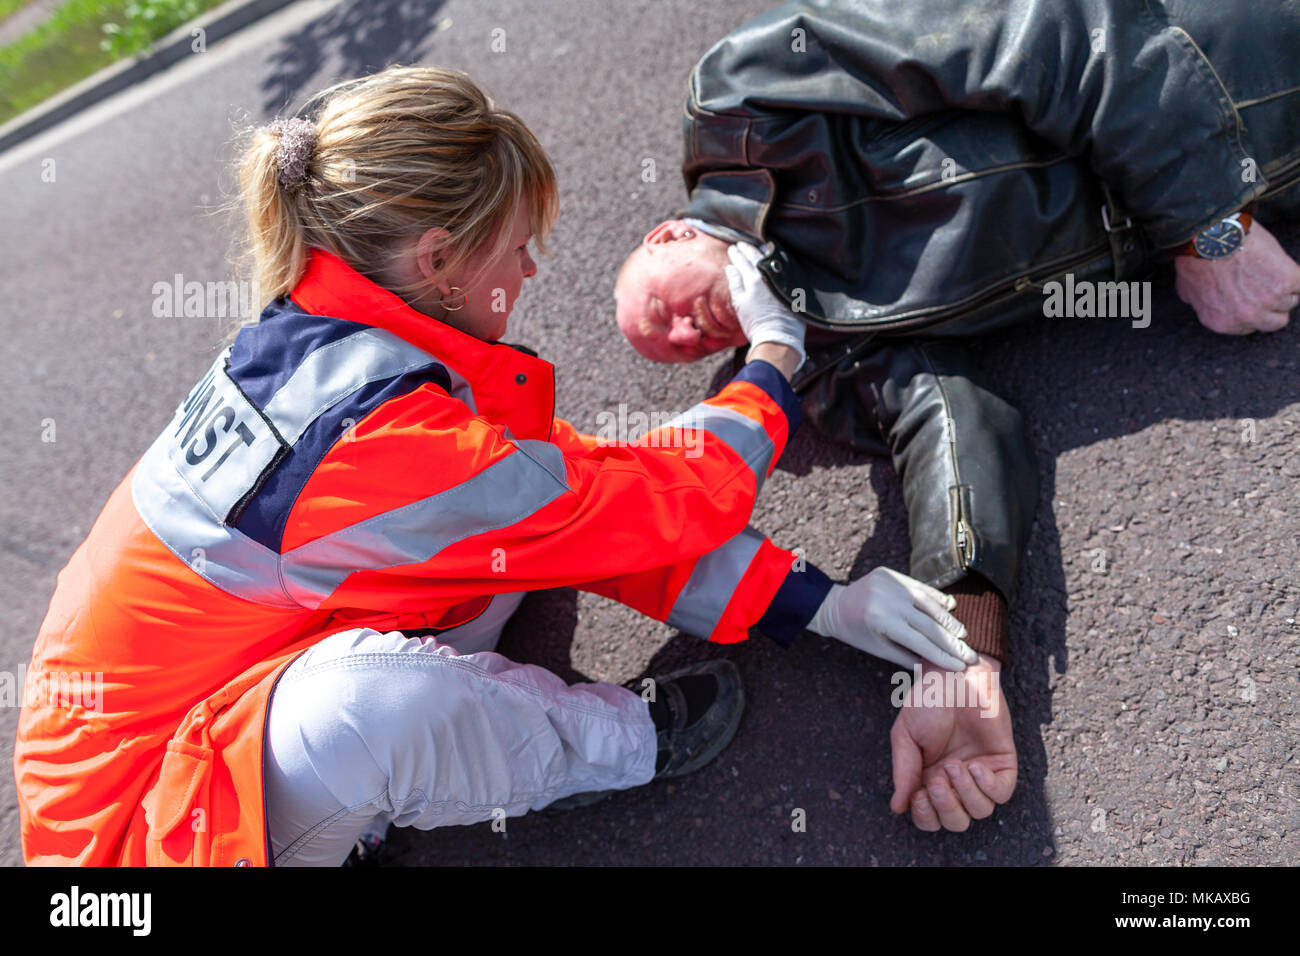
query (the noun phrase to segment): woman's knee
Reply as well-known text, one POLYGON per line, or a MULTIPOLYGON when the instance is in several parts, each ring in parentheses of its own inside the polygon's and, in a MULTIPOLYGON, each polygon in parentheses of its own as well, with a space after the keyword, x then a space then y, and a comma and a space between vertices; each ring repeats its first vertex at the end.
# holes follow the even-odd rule
POLYGON ((289 774, 314 775, 343 808, 358 806, 387 795, 396 762, 409 753, 421 735, 411 725, 427 718, 428 706, 439 696, 432 685, 437 682, 426 668, 418 667, 411 656, 424 646, 422 641, 394 632, 381 633, 367 628, 333 634, 298 658, 286 671, 273 693, 267 739, 277 766, 289 774))

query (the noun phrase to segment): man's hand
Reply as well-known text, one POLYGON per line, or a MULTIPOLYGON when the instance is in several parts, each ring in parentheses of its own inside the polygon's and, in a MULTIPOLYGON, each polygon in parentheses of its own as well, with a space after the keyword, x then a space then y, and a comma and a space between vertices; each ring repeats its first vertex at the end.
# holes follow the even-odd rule
POLYGON ((1209 260, 1179 255, 1175 261, 1177 295, 1196 310, 1200 323, 1216 333, 1242 335, 1257 331, 1272 332, 1287 326, 1290 312, 1300 303, 1300 265, 1290 258, 1270 232, 1255 219, 1239 250, 1221 259, 1209 260))
POLYGON ((1006 803, 1014 791, 1018 768, 1009 710, 1000 686, 1001 663, 981 653, 979 662, 958 673, 927 665, 923 668, 921 684, 912 688, 890 732, 895 789, 890 806, 895 814, 911 809, 913 823, 922 830, 966 831, 972 820, 991 816, 996 804, 1006 803))

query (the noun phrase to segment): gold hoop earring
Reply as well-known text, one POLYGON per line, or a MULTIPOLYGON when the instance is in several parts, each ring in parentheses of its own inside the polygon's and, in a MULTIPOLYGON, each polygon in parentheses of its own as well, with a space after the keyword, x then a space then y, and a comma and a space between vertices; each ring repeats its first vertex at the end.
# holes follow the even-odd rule
MULTIPOLYGON (((452 312, 462 310, 467 303, 467 295, 464 302, 454 308, 447 306, 443 300, 440 300, 438 304, 446 311, 452 312)), ((450 286, 453 296, 456 294, 464 295, 464 290, 455 286, 450 286)))

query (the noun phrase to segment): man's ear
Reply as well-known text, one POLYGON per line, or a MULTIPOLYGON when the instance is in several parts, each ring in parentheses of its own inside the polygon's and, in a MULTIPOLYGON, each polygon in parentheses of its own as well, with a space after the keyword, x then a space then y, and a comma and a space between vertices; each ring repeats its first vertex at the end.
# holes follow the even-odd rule
POLYGON ((427 281, 436 285, 444 296, 449 296, 451 284, 446 277, 443 269, 446 253, 451 237, 449 232, 441 226, 429 228, 421 235, 415 245, 414 252, 417 267, 422 277, 427 281))
POLYGON ((667 220, 658 225, 645 236, 643 242, 648 245, 660 244, 670 242, 683 238, 683 234, 690 230, 689 224, 681 220, 667 220))

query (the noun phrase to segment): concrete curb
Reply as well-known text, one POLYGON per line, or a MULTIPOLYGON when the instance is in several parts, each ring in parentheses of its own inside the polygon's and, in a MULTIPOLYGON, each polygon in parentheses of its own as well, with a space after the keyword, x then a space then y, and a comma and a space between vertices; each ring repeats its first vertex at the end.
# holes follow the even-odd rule
POLYGON ((143 57, 123 60, 109 66, 0 126, 0 152, 53 126, 82 110, 168 67, 191 54, 194 28, 205 30, 205 45, 214 44, 264 16, 290 4, 295 0, 231 0, 178 28, 156 42, 152 50, 143 57))

